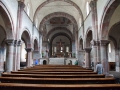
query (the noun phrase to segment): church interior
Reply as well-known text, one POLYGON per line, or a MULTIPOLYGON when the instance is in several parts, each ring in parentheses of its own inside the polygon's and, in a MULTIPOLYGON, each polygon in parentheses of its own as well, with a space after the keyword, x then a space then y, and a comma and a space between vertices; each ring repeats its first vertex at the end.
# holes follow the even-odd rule
POLYGON ((54 90, 58 89, 67 90, 119 90, 120 88, 120 35, 120 0, 0 0, 0 90, 49 90, 47 89, 54 90), (96 66, 99 61, 103 67, 101 75, 97 74, 96 66))

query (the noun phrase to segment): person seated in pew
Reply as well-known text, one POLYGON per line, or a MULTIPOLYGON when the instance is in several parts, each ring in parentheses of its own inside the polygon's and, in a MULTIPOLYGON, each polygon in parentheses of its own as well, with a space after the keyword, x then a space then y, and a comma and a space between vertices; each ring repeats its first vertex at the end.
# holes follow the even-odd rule
POLYGON ((76 59, 75 64, 76 65, 78 65, 78 61, 76 59))
POLYGON ((35 63, 36 66, 37 64, 38 66, 39 62, 36 58, 35 63))
POLYGON ((99 74, 103 74, 103 66, 99 61, 96 66, 96 72, 99 74))

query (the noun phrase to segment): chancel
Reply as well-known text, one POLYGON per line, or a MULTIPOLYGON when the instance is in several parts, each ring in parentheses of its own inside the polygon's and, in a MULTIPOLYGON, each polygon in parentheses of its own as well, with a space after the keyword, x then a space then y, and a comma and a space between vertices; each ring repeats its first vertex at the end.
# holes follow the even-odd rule
POLYGON ((0 90, 9 90, 10 85, 10 90, 14 90, 13 88, 20 90, 23 88, 23 90, 35 90, 39 88, 42 90, 47 90, 51 88, 50 90, 74 90, 78 89, 89 90, 95 90, 100 89, 109 90, 114 87, 115 88, 111 90, 120 90, 120 85, 112 84, 116 81, 120 83, 120 48, 120 0, 0 0, 0 74, 2 74, 0 78, 0 90), (99 61, 103 66, 103 71, 102 75, 97 75, 96 71, 96 65, 99 61), (112 76, 113 74, 116 80, 112 78, 112 83, 108 79, 104 78, 107 77, 112 76), (86 77, 90 77, 89 81, 90 81, 88 86, 88 79, 82 79, 86 77), (19 84, 17 83, 24 83, 25 87, 19 84), (10 83, 11 79, 16 84, 10 83), (18 77, 27 77, 22 79, 18 77), (41 81, 44 77, 46 80, 41 81), (53 85, 48 85, 51 83, 53 85), (7 82, 8 84, 4 84, 7 82), (37 85, 34 83, 38 83, 37 85), (85 86, 81 86, 85 84, 85 86))
POLYGON ((65 52, 64 47, 65 47, 64 44, 66 42, 62 42, 60 38, 60 42, 56 42, 57 46, 57 52, 56 53, 57 57, 64 57, 64 50, 65 52))

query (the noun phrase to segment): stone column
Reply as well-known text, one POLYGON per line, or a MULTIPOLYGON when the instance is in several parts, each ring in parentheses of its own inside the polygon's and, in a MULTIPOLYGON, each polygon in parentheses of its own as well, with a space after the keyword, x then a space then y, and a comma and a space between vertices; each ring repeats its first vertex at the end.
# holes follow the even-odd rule
POLYGON ((48 56, 49 51, 48 53, 48 50, 46 50, 46 58, 50 58, 48 56))
POLYGON ((101 52, 100 50, 101 54, 101 62, 103 66, 103 74, 108 74, 108 58, 107 47, 110 41, 106 40, 100 40, 100 46, 101 52))
POLYGON ((86 48, 84 49, 85 51, 85 66, 86 68, 90 68, 91 63, 90 60, 90 56, 91 48, 86 48))
POLYGON ((21 55, 20 56, 21 52, 21 40, 19 40, 17 44, 17 58, 16 65, 16 69, 19 70, 20 68, 20 61, 21 57, 20 59, 21 55))
POLYGON ((96 66, 97 62, 101 61, 99 59, 98 61, 98 56, 99 54, 98 53, 99 41, 92 40, 91 42, 93 54, 93 64, 92 68, 93 66, 95 73, 96 71, 96 66))
POLYGON ((4 70, 4 56, 5 48, 4 47, 0 47, 0 75, 4 70))
POLYGON ((78 64, 79 66, 83 66, 84 58, 85 51, 84 50, 80 50, 79 53, 78 57, 79 56, 78 58, 79 62, 78 64))
POLYGON ((73 39, 72 44, 72 57, 75 58, 76 56, 76 50, 75 41, 73 39), (74 57, 74 55, 75 55, 75 56, 74 57))
POLYGON ((119 48, 116 48, 115 59, 115 64, 116 72, 120 72, 120 64, 119 61, 120 63, 119 58, 119 48))
POLYGON ((17 19, 18 17, 17 27, 18 31, 21 27, 22 19, 22 14, 24 10, 25 5, 24 2, 20 1, 18 1, 18 12, 17 16, 18 14, 17 19))
POLYGON ((75 38, 75 45, 76 43, 75 48, 76 46, 75 50, 76 50, 75 54, 75 58, 78 58, 78 47, 79 49, 78 44, 79 46, 78 40, 79 36, 78 38, 78 32, 77 30, 75 36, 76 40, 75 38))
POLYGON ((90 3, 91 10, 92 18, 92 28, 94 32, 93 33, 93 39, 97 41, 98 39, 98 26, 97 13, 97 0, 92 0, 90 3))
POLYGON ((10 39, 8 39, 7 41, 6 39, 7 45, 7 49, 6 62, 5 66, 6 64, 6 72, 14 71, 13 70, 13 59, 14 45, 14 40, 10 39))
POLYGON ((14 48, 13 61, 13 71, 16 71, 16 66, 18 65, 16 65, 17 53, 17 40, 15 40, 14 43, 14 48))
POLYGON ((26 60, 27 66, 28 67, 32 66, 32 61, 33 63, 32 58, 32 48, 26 48, 27 54, 26 60))

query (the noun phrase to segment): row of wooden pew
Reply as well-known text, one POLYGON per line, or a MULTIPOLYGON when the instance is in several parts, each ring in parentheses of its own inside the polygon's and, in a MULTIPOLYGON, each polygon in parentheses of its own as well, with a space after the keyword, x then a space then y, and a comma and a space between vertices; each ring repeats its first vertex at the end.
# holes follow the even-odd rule
POLYGON ((120 89, 120 85, 119 84, 115 84, 115 79, 113 78, 105 78, 105 75, 101 74, 96 74, 98 73, 91 71, 93 70, 83 68, 79 66, 73 65, 40 65, 36 66, 20 70, 16 71, 13 71, 9 73, 5 72, 6 73, 2 73, 2 75, 0 78, 1 83, 0 84, 0 90, 49 90, 47 89, 52 90, 118 90, 120 89))

